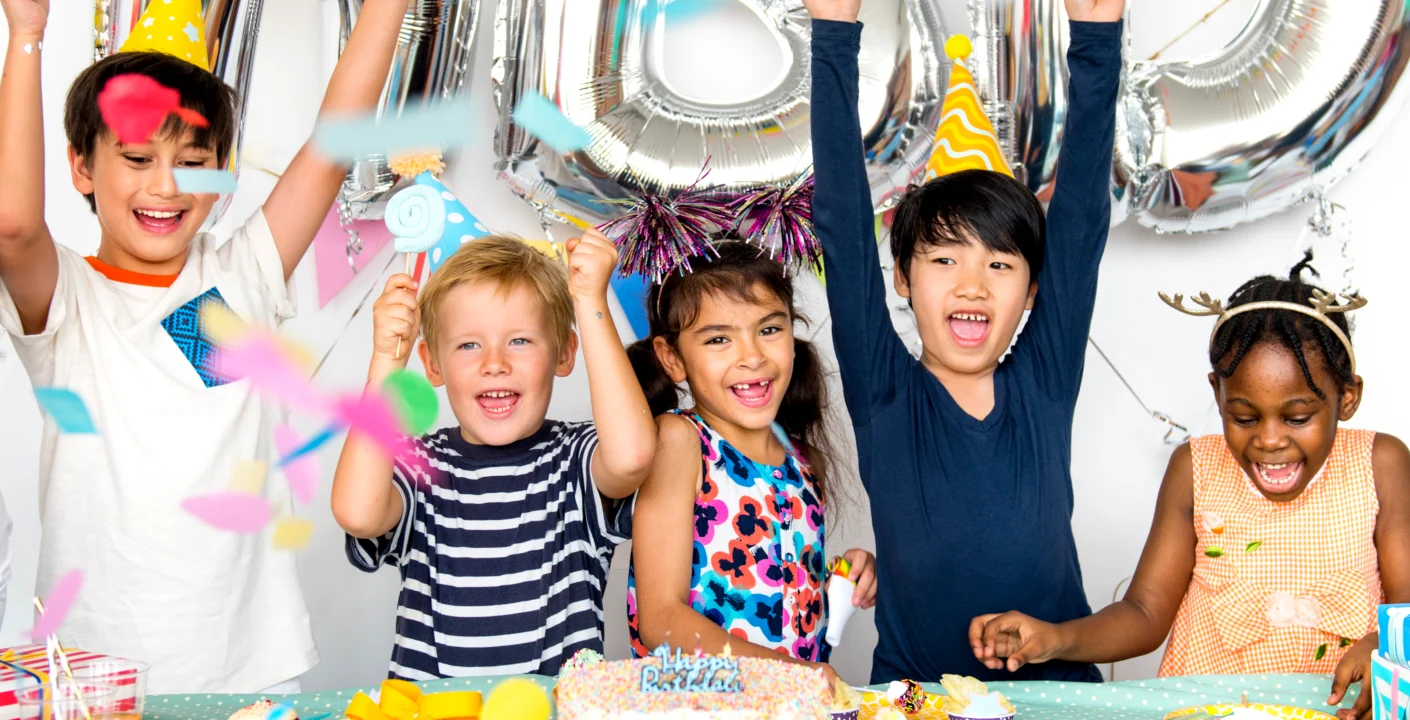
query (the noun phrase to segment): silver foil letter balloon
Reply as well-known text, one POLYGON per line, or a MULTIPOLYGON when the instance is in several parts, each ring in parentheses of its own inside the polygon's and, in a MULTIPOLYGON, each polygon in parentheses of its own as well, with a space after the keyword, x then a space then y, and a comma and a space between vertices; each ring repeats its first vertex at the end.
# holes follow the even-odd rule
POLYGON ((1117 200, 1125 202, 1141 224, 1163 232, 1199 232, 1223 229, 1278 212, 1332 185, 1362 159, 1399 111, 1406 95, 1407 28, 1410 18, 1405 0, 1260 0, 1248 25, 1224 50, 1211 57, 1187 61, 1130 63, 1118 106, 1115 175, 1117 200))
MULTIPOLYGON (((678 92, 665 74, 661 63, 666 23, 673 21, 667 0, 498 0, 492 78, 500 118, 495 144, 502 174, 519 194, 535 206, 583 221, 599 222, 616 214, 633 192, 676 193, 692 185, 708 159, 711 173, 705 183, 732 191, 790 182, 812 165, 808 117, 810 90, 810 19, 800 0, 736 0, 753 12, 780 44, 786 66, 777 83, 758 96, 735 102, 710 102, 678 92), (519 128, 511 119, 518 102, 532 93, 544 96, 593 138, 581 151, 557 152, 519 128)), ((874 203, 888 204, 922 172, 932 147, 949 63, 942 49, 946 35, 935 0, 867 0, 862 9, 866 30, 862 39, 859 109, 874 203)), ((728 37, 713 52, 730 52, 728 37)))
MULTIPOLYGON (((464 89, 473 58, 472 49, 479 13, 477 0, 412 0, 401 26, 397 48, 378 108, 379 116, 395 118, 405 106, 453 98, 464 89)), ((339 196, 338 205, 342 221, 382 219, 386 203, 398 185, 398 180, 381 154, 371 154, 352 164, 339 196)), ((339 0, 341 21, 340 52, 345 45, 362 6, 362 0, 339 0)))

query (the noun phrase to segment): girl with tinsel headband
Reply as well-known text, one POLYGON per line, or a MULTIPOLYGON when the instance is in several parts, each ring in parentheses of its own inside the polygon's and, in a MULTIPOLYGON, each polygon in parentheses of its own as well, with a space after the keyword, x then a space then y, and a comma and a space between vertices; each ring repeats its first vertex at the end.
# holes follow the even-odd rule
MULTIPOLYGON (((833 673, 828 666, 825 533, 825 507, 838 496, 828 471, 830 450, 823 424, 824 374, 814 347, 792 333, 798 316, 787 268, 815 262, 820 252, 810 227, 811 181, 806 176, 788 186, 730 198, 691 187, 674 199, 643 197, 630 212, 602 228, 622 249, 622 273, 639 273, 655 282, 646 299, 650 333, 628 351, 658 424, 660 442, 651 475, 637 495, 633 516, 634 545, 628 591, 628 610, 633 652, 641 657, 663 643, 707 652, 789 659, 833 673), (681 409, 679 383, 687 383, 692 404, 681 409), (746 228, 748 240, 711 238, 746 228)), ((856 608, 875 604, 874 556, 862 549, 845 552, 856 589, 847 600, 856 608)))

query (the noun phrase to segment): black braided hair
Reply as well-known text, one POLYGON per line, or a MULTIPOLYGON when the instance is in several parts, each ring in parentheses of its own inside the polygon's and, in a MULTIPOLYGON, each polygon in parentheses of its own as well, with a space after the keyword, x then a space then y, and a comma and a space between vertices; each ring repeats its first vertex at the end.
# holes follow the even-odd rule
MULTIPOLYGON (((1264 343, 1280 344, 1296 356, 1307 384, 1321 400, 1327 400, 1325 392, 1314 382, 1306 352, 1310 349, 1321 353, 1326 365, 1337 379, 1337 393, 1354 381, 1351 358, 1347 349, 1327 326, 1315 319, 1292 311, 1271 309, 1247 312, 1234 317, 1220 327, 1210 346, 1210 361, 1216 373, 1223 378, 1230 378, 1250 349, 1264 343)), ((1311 265, 1313 253, 1309 250, 1302 261, 1292 268, 1287 279, 1268 275, 1257 277, 1240 286, 1229 299, 1228 310, 1253 302, 1278 301, 1309 305, 1314 291, 1322 289, 1301 279, 1304 272, 1320 277, 1311 265)), ((1328 318, 1350 338, 1350 329, 1345 313, 1331 313, 1328 318)))

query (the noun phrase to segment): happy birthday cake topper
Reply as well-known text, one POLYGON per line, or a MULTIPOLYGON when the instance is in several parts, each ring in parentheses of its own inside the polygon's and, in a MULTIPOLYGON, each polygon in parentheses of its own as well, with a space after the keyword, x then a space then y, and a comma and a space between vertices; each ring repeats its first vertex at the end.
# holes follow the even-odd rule
POLYGON ((663 644, 651 654, 660 664, 647 664, 642 667, 640 688, 643 693, 678 692, 701 692, 734 693, 742 690, 737 659, 726 655, 715 656, 701 655, 683 657, 678 647, 673 656, 668 646, 663 644))

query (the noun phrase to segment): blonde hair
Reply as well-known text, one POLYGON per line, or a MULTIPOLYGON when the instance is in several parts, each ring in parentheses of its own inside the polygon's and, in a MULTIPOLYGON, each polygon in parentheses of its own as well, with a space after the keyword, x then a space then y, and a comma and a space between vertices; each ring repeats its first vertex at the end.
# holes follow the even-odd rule
POLYGON ((487 282, 497 284, 499 293, 507 293, 519 287, 531 289, 542 304, 555 353, 567 346, 574 319, 574 305, 568 289, 567 273, 564 267, 513 236, 491 235, 465 243, 440 266, 423 289, 419 300, 422 334, 432 353, 437 352, 438 317, 445 298, 452 289, 462 284, 487 282))

